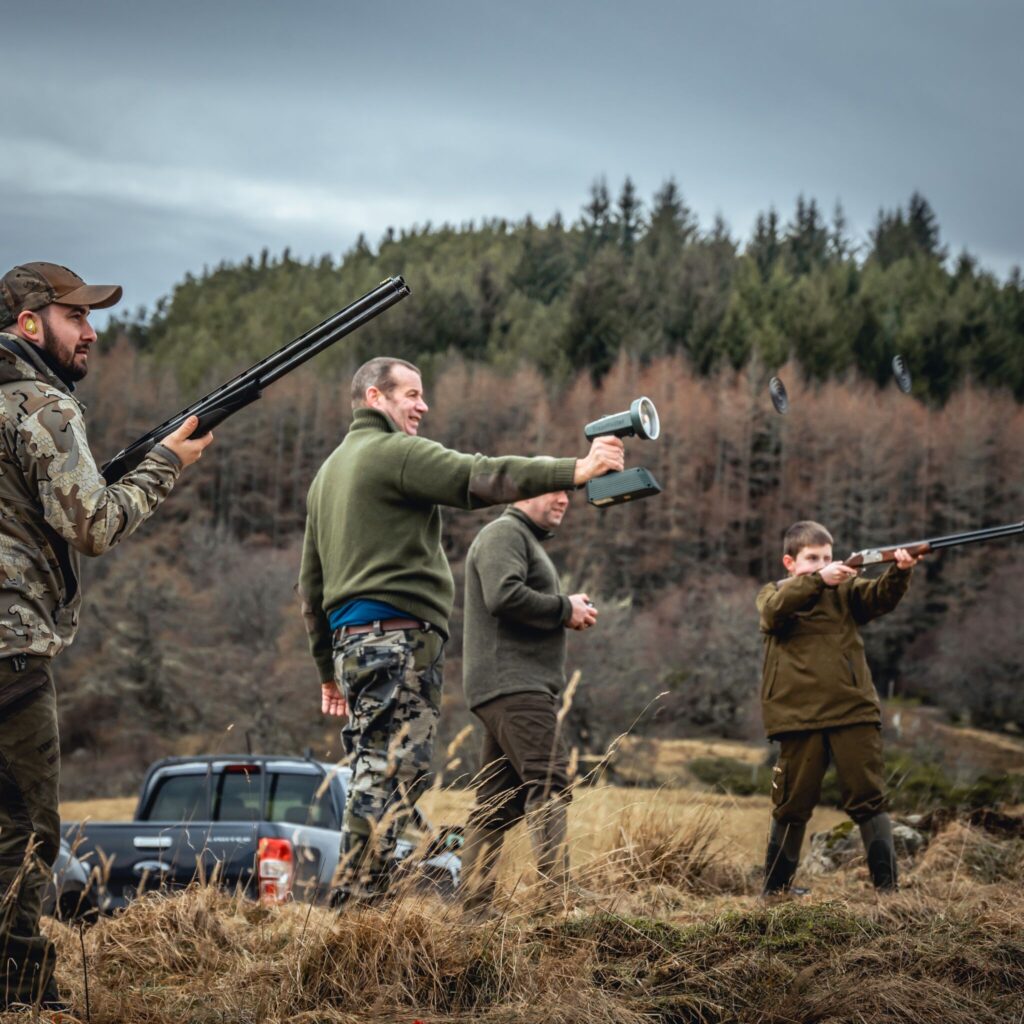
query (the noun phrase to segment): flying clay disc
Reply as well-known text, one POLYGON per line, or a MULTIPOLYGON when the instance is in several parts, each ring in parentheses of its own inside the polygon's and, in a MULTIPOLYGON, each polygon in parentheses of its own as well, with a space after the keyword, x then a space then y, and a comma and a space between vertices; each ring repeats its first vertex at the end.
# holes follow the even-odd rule
POLYGON ((779 377, 774 376, 769 381, 768 388, 772 403, 776 411, 780 414, 786 414, 789 409, 789 400, 787 391, 785 385, 779 377))
POLYGON ((895 355, 892 361, 892 369, 898 388, 905 394, 909 394, 912 389, 912 378, 905 361, 901 355, 895 355))

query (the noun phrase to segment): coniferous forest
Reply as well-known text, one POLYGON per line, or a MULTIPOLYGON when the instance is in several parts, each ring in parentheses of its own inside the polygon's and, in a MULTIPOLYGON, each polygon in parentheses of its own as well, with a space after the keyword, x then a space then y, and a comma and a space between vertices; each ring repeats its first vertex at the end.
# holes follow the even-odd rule
MULTIPOLYGON (((262 400, 218 428, 216 444, 136 538, 89 566, 83 630, 59 668, 63 745, 70 763, 105 765, 98 791, 133 788, 139 769, 160 753, 211 749, 332 750, 294 592, 307 488, 317 467, 347 429, 351 371, 372 354, 400 355, 423 368, 430 407, 423 433, 453 447, 490 453, 584 454, 583 424, 646 393, 662 414, 662 437, 656 442, 627 441, 627 464, 650 468, 664 493, 634 506, 595 510, 578 497, 550 549, 570 591, 587 590, 603 612, 595 633, 571 638, 570 666, 583 672, 573 716, 577 742, 596 751, 628 727, 647 734, 757 736, 760 646, 753 600, 760 583, 781 575, 780 533, 796 518, 821 519, 836 536, 836 553, 1023 518, 1024 284, 1017 269, 1004 281, 943 244, 938 216, 919 193, 902 208, 880 211, 866 240, 852 236, 840 207, 826 214, 812 198, 800 197, 791 213, 765 212, 748 239, 734 238, 723 220, 701 225, 671 180, 646 202, 627 178, 616 196, 598 181, 575 219, 388 228, 375 244, 362 237, 347 253, 306 262, 268 252, 186 278, 155 306, 112 319, 83 388, 94 452, 101 461, 167 416, 392 275, 405 275, 413 295, 267 392, 262 400), (792 407, 785 417, 774 411, 765 386, 774 373, 785 379, 792 407), (910 396, 896 389, 890 366, 901 354, 914 378, 910 396)), ((1024 547, 1014 539, 929 558, 899 610, 864 631, 881 695, 923 700, 962 721, 997 729, 1024 729, 1024 650, 1018 626, 1024 547)), ((449 738, 468 722, 460 687, 461 616, 457 605, 447 659, 444 729, 449 738)), ((494 513, 449 513, 445 544, 461 590, 461 563, 475 531, 494 513)), ((67 771, 67 795, 87 795, 93 773, 67 771)))

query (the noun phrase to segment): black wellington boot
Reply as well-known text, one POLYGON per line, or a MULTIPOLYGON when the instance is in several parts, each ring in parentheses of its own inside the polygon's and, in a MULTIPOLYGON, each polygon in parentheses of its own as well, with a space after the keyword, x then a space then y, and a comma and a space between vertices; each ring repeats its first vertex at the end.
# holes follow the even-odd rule
POLYGON ((766 856, 763 895, 768 896, 788 892, 799 863, 799 857, 805 831, 805 825, 784 825, 772 820, 766 856))
POLYGON ((869 869, 873 884, 880 891, 892 892, 898 890, 898 871, 891 819, 887 813, 881 812, 859 824, 869 869))

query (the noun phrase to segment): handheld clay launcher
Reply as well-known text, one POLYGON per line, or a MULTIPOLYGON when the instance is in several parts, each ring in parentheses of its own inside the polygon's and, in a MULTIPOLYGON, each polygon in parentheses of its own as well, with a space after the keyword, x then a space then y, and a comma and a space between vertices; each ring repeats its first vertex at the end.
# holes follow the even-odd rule
MULTIPOLYGON (((588 502, 596 507, 604 507, 644 498, 661 492, 661 487, 649 471, 641 466, 619 472, 608 473, 589 481, 586 487, 588 502)), ((660 432, 660 422, 654 403, 645 396, 632 401, 630 408, 623 412, 602 417, 586 425, 584 432, 588 441, 603 436, 629 437, 636 436, 646 440, 656 440, 660 432)))
POLYGON ((883 548, 867 549, 853 553, 844 561, 844 565, 854 568, 885 562, 895 561, 895 551, 900 548, 905 548, 913 557, 950 547, 993 540, 1018 534, 1024 533, 1024 521, 991 527, 978 530, 892 545, 883 548))

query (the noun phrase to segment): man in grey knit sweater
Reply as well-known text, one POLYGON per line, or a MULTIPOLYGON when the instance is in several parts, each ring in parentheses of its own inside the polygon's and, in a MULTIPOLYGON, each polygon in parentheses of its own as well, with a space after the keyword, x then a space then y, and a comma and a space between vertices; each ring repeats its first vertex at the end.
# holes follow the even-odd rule
POLYGON ((497 863, 505 835, 525 815, 540 875, 557 892, 568 880, 567 805, 569 798, 568 752, 557 716, 565 683, 565 628, 587 630, 595 624, 598 612, 586 594, 560 594, 557 573, 542 544, 560 524, 569 506, 568 492, 561 490, 513 503, 501 517, 482 529, 470 548, 466 566, 463 682, 468 705, 483 725, 484 735, 475 805, 470 815, 463 852, 464 907, 471 912, 487 912, 493 900, 497 863))

